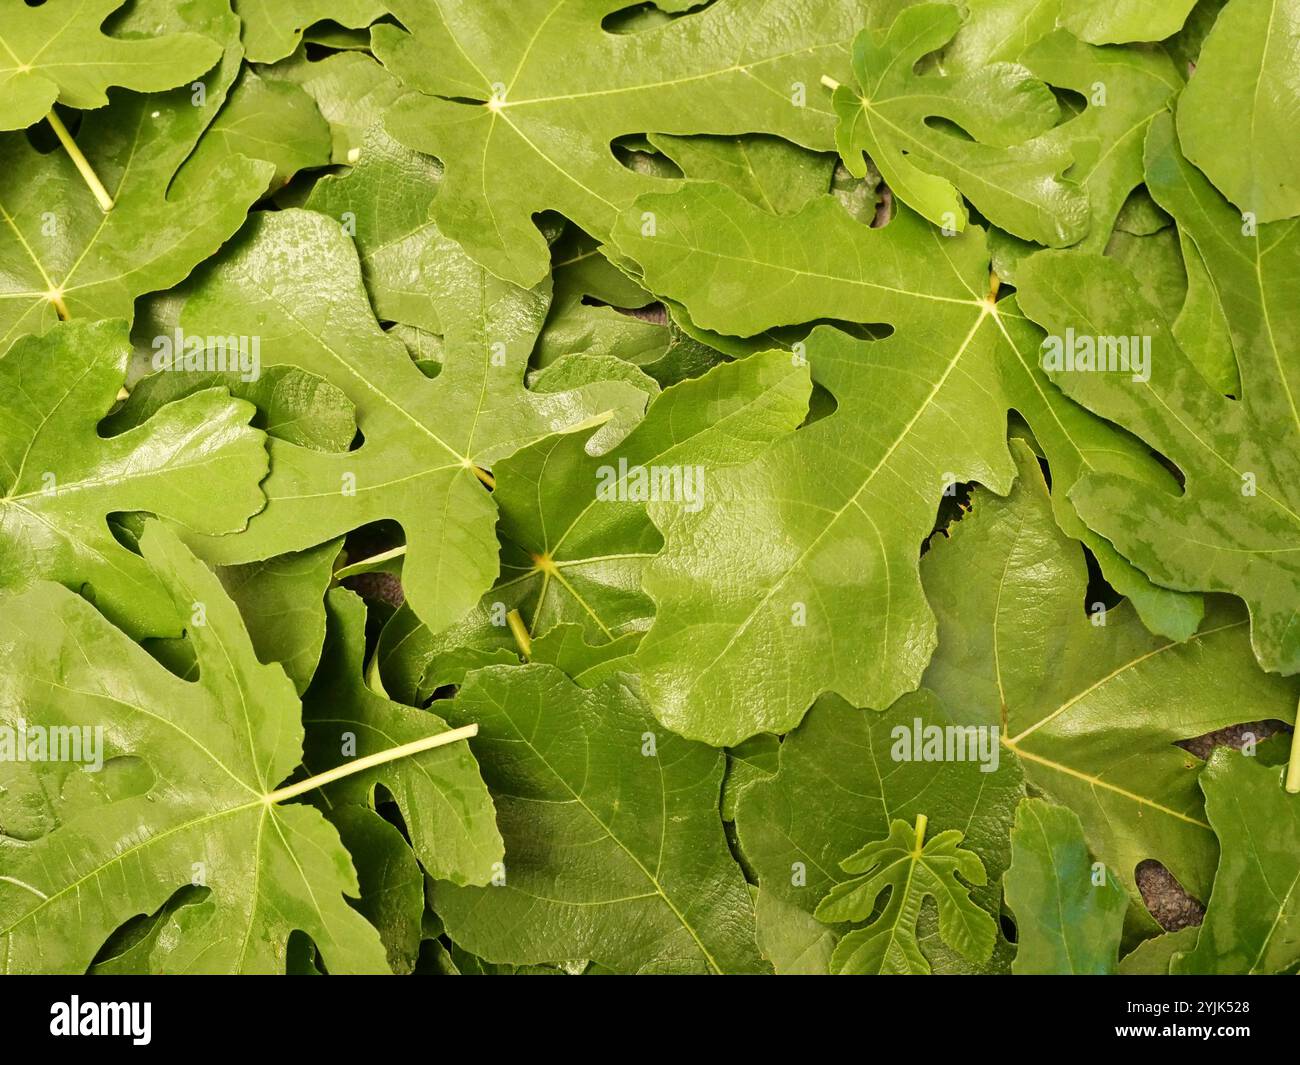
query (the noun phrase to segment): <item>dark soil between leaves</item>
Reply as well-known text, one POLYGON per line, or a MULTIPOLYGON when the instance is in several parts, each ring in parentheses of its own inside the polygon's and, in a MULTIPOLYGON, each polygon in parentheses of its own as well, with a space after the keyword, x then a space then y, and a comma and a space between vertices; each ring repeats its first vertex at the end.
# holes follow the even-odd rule
MULTIPOLYGON (((1202 923, 1205 912, 1204 900, 1197 900, 1186 892, 1169 870, 1157 861, 1147 860, 1140 863, 1135 873, 1136 882, 1146 907, 1159 924, 1169 932, 1202 923)), ((1262 721, 1230 726, 1178 744, 1201 759, 1207 759, 1216 747, 1225 746, 1241 749, 1247 740, 1261 741, 1277 733, 1291 731, 1285 724, 1275 721, 1262 721)))

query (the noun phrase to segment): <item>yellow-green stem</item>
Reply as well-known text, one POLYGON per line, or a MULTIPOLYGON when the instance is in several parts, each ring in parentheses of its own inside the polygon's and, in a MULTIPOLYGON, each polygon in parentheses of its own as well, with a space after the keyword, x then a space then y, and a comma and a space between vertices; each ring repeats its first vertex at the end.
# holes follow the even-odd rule
POLYGON ((1300 793, 1300 708, 1298 706, 1296 728, 1293 735, 1285 781, 1285 789, 1290 793, 1300 793))
POLYGON ((531 638, 526 626, 518 609, 512 609, 507 615, 507 623, 523 657, 527 660, 531 658, 531 638))
POLYGON ((476 723, 427 737, 354 760, 325 772, 277 790, 265 796, 265 802, 271 804, 285 801, 340 779, 379 765, 474 736, 479 729, 476 723))
POLYGON ((114 201, 67 129, 55 112, 51 110, 47 117, 48 122, 96 199, 103 212, 107 213, 113 209, 114 201))
POLYGON ((407 549, 405 544, 384 552, 348 563, 333 572, 334 580, 339 580, 366 572, 385 561, 404 556, 407 549))

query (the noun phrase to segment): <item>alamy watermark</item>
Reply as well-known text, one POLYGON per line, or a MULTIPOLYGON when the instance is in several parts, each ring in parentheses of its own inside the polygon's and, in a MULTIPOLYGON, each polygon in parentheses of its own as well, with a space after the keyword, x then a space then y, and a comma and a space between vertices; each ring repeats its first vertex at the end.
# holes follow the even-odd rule
POLYGON ((51 1016, 49 1031, 52 1036, 94 1036, 129 1037, 134 1045, 142 1046, 151 1043, 151 1002, 106 1002, 82 1001, 78 995, 72 995, 68 1001, 56 1001, 50 1007, 51 1016))
POLYGON ((692 513, 698 512, 702 508, 705 471, 702 465, 653 465, 648 467, 636 464, 629 464, 626 458, 620 458, 616 466, 602 465, 596 471, 597 480, 596 499, 602 502, 681 502, 685 511, 692 513))
POLYGON ((899 724, 891 730, 891 758, 896 762, 977 762, 981 772, 992 773, 998 769, 1000 759, 999 726, 953 725, 924 724, 921 718, 914 718, 910 725, 899 724))
POLYGON ((188 335, 178 326, 171 335, 156 335, 152 343, 153 351, 152 366, 155 371, 163 370, 197 372, 235 372, 246 383, 256 380, 260 375, 260 335, 218 335, 206 336, 188 335))
POLYGON ((49 726, 29 725, 20 717, 15 725, 0 724, 0 762, 62 762, 81 763, 87 772, 97 772, 103 767, 103 726, 49 726))
POLYGON ((1063 336, 1049 335, 1042 343, 1043 353, 1041 363, 1044 370, 1058 372, 1129 372, 1134 382, 1147 382, 1150 378, 1151 356, 1151 339, 1149 335, 1116 336, 1076 334, 1072 328, 1067 328, 1063 336))

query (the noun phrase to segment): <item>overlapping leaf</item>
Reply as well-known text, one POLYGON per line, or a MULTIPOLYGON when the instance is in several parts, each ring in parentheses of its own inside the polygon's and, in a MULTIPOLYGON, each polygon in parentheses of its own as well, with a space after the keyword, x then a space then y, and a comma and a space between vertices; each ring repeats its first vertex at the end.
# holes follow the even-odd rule
POLYGON ((382 321, 395 321, 436 334, 445 331, 438 314, 441 261, 448 257, 451 247, 432 221, 431 212, 442 174, 438 162, 402 147, 376 125, 364 133, 355 167, 343 178, 327 177, 317 184, 305 206, 339 221, 357 241, 363 275, 376 315, 382 321))
POLYGON ((1137 292, 1131 275, 1112 261, 1092 256, 1046 254, 1027 263, 1020 298, 1028 313, 1054 335, 1118 338, 1149 354, 1149 381, 1134 373, 1065 370, 1052 375, 1064 390, 1092 409, 1132 430, 1175 463, 1186 481, 1181 493, 1152 493, 1148 486, 1106 473, 1091 474, 1069 492, 1082 517, 1159 582, 1178 589, 1231 592, 1245 600, 1250 610, 1252 644, 1264 668, 1288 674, 1300 672, 1300 411, 1300 368, 1292 356, 1300 342, 1300 324, 1288 310, 1300 302, 1300 221, 1251 228, 1179 153, 1167 118, 1153 124, 1148 143, 1148 183, 1158 202, 1171 213, 1196 247, 1212 281, 1227 324, 1240 375, 1241 395, 1232 398, 1217 391, 1180 349, 1162 315, 1137 292))
POLYGON ((1125 914, 1130 898, 1109 870, 1091 863, 1079 818, 1066 808, 1037 799, 1027 799, 1020 803, 1011 835, 1012 861, 1004 879, 1007 904, 1017 919, 1017 944, 1013 972, 1020 974, 1099 975, 1114 973, 1125 914))
POLYGON ((861 341, 825 328, 810 335, 805 347, 814 381, 835 396, 836 411, 787 438, 751 464, 716 476, 700 512, 663 514, 666 546, 646 576, 659 613, 638 655, 651 705, 669 727, 719 743, 733 743, 757 731, 785 731, 820 691, 833 690, 858 703, 881 707, 916 685, 933 646, 933 628, 915 570, 919 545, 932 527, 937 506, 957 481, 976 480, 1005 492, 1012 472, 1005 442, 1005 412, 1013 406, 1026 418, 1053 465, 1057 519, 1096 552, 1111 583, 1136 599, 1152 627, 1183 638, 1194 630, 1201 606, 1156 587, 1078 519, 1064 498, 1068 487, 1089 468, 1122 469, 1155 492, 1175 490, 1171 477, 1133 440, 1066 399, 1039 368, 1039 335, 1010 301, 993 302, 983 235, 975 230, 947 239, 905 210, 881 230, 860 226, 827 196, 788 218, 763 213, 720 186, 704 184, 642 199, 637 207, 657 215, 657 234, 646 238, 629 218, 616 233, 619 248, 641 266, 647 285, 683 303, 698 326, 744 336, 775 325, 832 317, 891 324, 895 331, 884 340, 861 341), (738 298, 746 289, 765 293, 760 301, 738 298))
POLYGON ((688 470, 693 497, 663 501, 685 510, 701 505, 718 470, 747 461, 781 435, 794 429, 806 415, 809 384, 806 366, 794 364, 786 352, 773 352, 738 363, 720 366, 703 377, 665 390, 651 405, 645 418, 620 445, 599 457, 588 455, 579 436, 551 437, 516 453, 498 465, 497 500, 502 515, 500 531, 507 543, 502 572, 508 581, 508 606, 524 605, 531 631, 540 635, 562 620, 582 623, 590 638, 604 640, 645 627, 654 610, 640 590, 642 569, 659 547, 657 532, 646 516, 649 488, 637 499, 637 471, 688 470))
MULTIPOLYGON (((1074 162, 1064 176, 1086 192, 1089 218, 1086 234, 1078 247, 1094 250, 1104 250, 1125 200, 1143 180, 1143 141, 1151 120, 1163 111, 1182 87, 1182 80, 1168 58, 1156 50, 1110 49, 1084 44, 1063 29, 1045 35, 1018 58, 1037 77, 1053 87, 1078 93, 1085 101, 1083 110, 1041 136, 1037 142, 1045 147, 1054 146, 1069 150, 1074 162)), ((1005 271, 1005 252, 997 265, 1005 271)), ((1026 244, 1024 251, 1038 250, 1026 244)))
MULTIPOLYGON (((322 807, 332 819, 335 809, 374 804, 377 787, 385 788, 403 815, 415 853, 428 874, 460 884, 487 884, 502 856, 502 844, 494 818, 494 811, 473 756, 464 744, 453 744, 353 774, 322 789, 322 807)), ((343 589, 334 589, 327 598, 328 630, 320 667, 303 699, 305 732, 303 763, 307 772, 318 773, 449 729, 437 715, 395 703, 369 690, 363 678, 365 612, 360 599, 343 589)))
POLYGON ((248 426, 253 407, 213 387, 162 406, 151 418, 117 435, 101 438, 95 425, 113 404, 125 374, 129 350, 124 322, 64 323, 45 336, 25 338, 0 357, 0 393, 7 397, 0 418, 0 458, 4 493, 0 500, 0 587, 13 591, 39 580, 59 581, 74 591, 86 591, 105 614, 132 635, 177 634, 192 608, 176 611, 171 594, 154 570, 114 538, 106 519, 115 512, 144 511, 164 516, 192 530, 214 534, 238 531, 265 503, 258 486, 268 467, 263 433, 248 426))
POLYGON ((55 829, 31 841, 0 837, 0 972, 81 973, 113 930, 131 916, 158 910, 177 889, 197 881, 209 891, 183 937, 157 941, 150 964, 170 972, 283 972, 290 932, 308 933, 332 972, 383 972, 388 966, 377 933, 343 898, 358 893, 355 872, 334 830, 309 806, 280 804, 271 794, 300 761, 302 729, 295 690, 279 667, 259 664, 235 608, 214 577, 165 530, 155 525, 142 539, 145 558, 170 588, 178 610, 204 603, 207 622, 189 630, 202 669, 198 682, 181 681, 167 672, 84 601, 57 585, 41 584, 11 602, 0 617, 0 649, 12 668, 3 675, 0 719, 12 730, 22 716, 30 726, 103 729, 104 759, 137 759, 150 770, 131 791, 94 806, 69 809, 55 829))
POLYGON ((366 131, 381 121, 386 110, 401 93, 400 85, 373 57, 363 52, 333 53, 319 59, 310 59, 299 49, 292 57, 268 67, 258 68, 264 78, 289 81, 302 87, 314 100, 330 128, 332 137, 332 158, 335 163, 357 162, 366 131))
MULTIPOLYGON (((199 30, 224 43, 224 53, 214 49, 209 60, 222 59, 208 79, 200 104, 188 86, 161 95, 119 95, 108 108, 85 115, 77 135, 78 145, 116 202, 112 211, 104 215, 66 152, 39 153, 21 132, 0 135, 0 152, 7 162, 0 169, 0 352, 24 334, 43 332, 59 319, 132 318, 135 297, 177 284, 239 228, 251 204, 264 192, 271 178, 271 165, 239 156, 225 159, 208 174, 208 180, 174 196, 169 186, 200 141, 239 69, 238 25, 222 0, 199 0, 181 7, 146 8, 139 16, 143 28, 199 30)), ((38 11, 76 6, 66 2, 44 4, 38 11)))
POLYGON ((961 847, 962 833, 952 829, 927 839, 925 818, 918 818, 915 828, 902 819, 891 822, 888 838, 870 843, 840 863, 844 871, 860 875, 835 886, 819 904, 815 916, 826 922, 868 922, 864 927, 845 934, 831 958, 832 972, 847 974, 928 974, 930 970, 917 941, 917 926, 925 899, 933 898, 937 904, 939 935, 971 962, 985 962, 992 953, 998 931, 993 919, 970 899, 970 888, 987 883, 987 874, 976 853, 961 847), (882 895, 887 896, 882 910, 875 912, 882 895))
POLYGON ((373 32, 376 55, 415 93, 394 107, 387 126, 404 143, 442 159, 448 170, 434 214, 442 230, 497 275, 530 287, 544 276, 549 257, 532 218, 535 213, 553 209, 600 238, 639 194, 655 188, 657 179, 628 170, 610 152, 611 141, 629 134, 733 134, 764 131, 817 150, 831 148, 833 128, 828 103, 818 86, 821 75, 848 78, 848 43, 860 27, 888 15, 897 4, 803 0, 755 7, 740 0, 723 0, 644 32, 610 33, 601 21, 625 5, 618 0, 443 0, 390 0, 389 6, 405 28, 379 27, 373 32))
POLYGON ((301 169, 324 166, 330 161, 331 137, 329 127, 306 91, 287 81, 264 80, 246 70, 232 90, 229 98, 205 133, 171 189, 170 195, 183 197, 220 176, 212 173, 224 162, 238 155, 270 162, 276 167, 270 179, 271 191, 281 188, 301 169))
MULTIPOLYGON (((946 708, 928 692, 906 696, 884 712, 854 709, 835 697, 821 698, 798 728, 781 742, 778 772, 768 780, 755 781, 740 794, 735 822, 745 858, 756 872, 760 888, 758 915, 761 942, 781 944, 779 953, 768 953, 781 973, 796 963, 824 972, 831 958, 823 939, 838 940, 845 928, 831 929, 808 920, 828 891, 850 879, 840 865, 866 840, 883 839, 900 818, 910 829, 919 814, 929 817, 929 832, 964 831, 965 847, 977 853, 992 886, 976 887, 974 901, 991 917, 998 912, 998 881, 1010 859, 1009 834, 1016 805, 1023 793, 1020 770, 1012 756, 985 772, 977 761, 894 760, 900 729, 910 753, 914 728, 961 726, 968 723, 958 704, 946 708)), ((945 972, 969 971, 972 963, 945 947, 929 917, 925 917, 919 948, 927 963, 945 972)), ((1005 969, 1009 959, 1003 944, 992 967, 1005 969)))
POLYGON ((1300 111, 1300 3, 1295 0, 1231 0, 1219 15, 1200 52, 1196 70, 1178 106, 1178 135, 1188 158, 1200 168, 1241 212, 1250 213, 1259 224, 1300 215, 1300 151, 1294 131, 1300 111))
POLYGON ((253 218, 240 243, 194 285, 181 318, 190 335, 260 335, 262 365, 289 364, 311 372, 340 388, 356 405, 362 444, 353 451, 328 454, 273 440, 271 474, 264 484, 269 506, 243 535, 203 542, 204 557, 223 563, 246 562, 312 546, 370 522, 388 518, 400 522, 407 536, 403 584, 409 601, 434 631, 453 621, 473 605, 496 576, 495 507, 481 480, 481 470, 520 446, 551 432, 576 429, 624 401, 636 406, 642 394, 615 382, 554 394, 533 394, 522 388, 522 369, 546 310, 546 291, 524 291, 491 279, 444 240, 438 275, 429 282, 448 323, 445 359, 437 379, 428 380, 398 341, 381 331, 368 304, 352 242, 336 222, 314 212, 291 210, 253 218))
POLYGON ((1300 963, 1300 920, 1294 899, 1295 885, 1300 872, 1296 857, 1300 807, 1295 796, 1281 789, 1282 770, 1227 751, 1217 752, 1201 777, 1208 818, 1221 839, 1222 855, 1205 918, 1194 949, 1172 960, 1173 973, 1253 974, 1295 972, 1300 963))
POLYGON ((1229 602, 1214 601, 1199 632, 1182 644, 1151 635, 1125 602, 1108 610, 1084 603, 1087 578, 1083 554, 1053 523, 1041 474, 1028 450, 1018 446, 1020 479, 1008 500, 981 493, 969 515, 953 527, 951 539, 936 541, 922 565, 925 587, 938 616, 938 649, 924 676, 925 685, 953 704, 960 701, 975 722, 1000 726, 1003 747, 1017 755, 1031 786, 1079 815, 1090 850, 1133 892, 1136 865, 1148 857, 1162 862, 1195 898, 1207 897, 1217 850, 1196 782, 1202 761, 1174 744, 1232 724, 1263 719, 1293 720, 1299 685, 1261 672, 1248 655, 1247 617, 1229 602))
POLYGON ((495 800, 507 858, 494 886, 467 889, 438 883, 432 900, 454 940, 487 961, 526 964, 588 958, 616 969, 649 973, 761 972, 748 887, 727 849, 717 811, 724 764, 721 753, 661 731, 623 679, 613 679, 590 691, 578 688, 552 666, 531 665, 522 667, 494 667, 471 674, 456 700, 439 706, 453 726, 474 720, 480 727, 473 748, 495 800))
POLYGON ((235 0, 235 9, 243 24, 242 39, 249 61, 270 63, 292 54, 306 29, 318 22, 327 20, 346 27, 365 27, 387 11, 384 0, 268 0, 235 0))
POLYGON ((1099 45, 1139 41, 1160 41, 1177 32, 1184 24, 1196 0, 1060 0, 1060 22, 1081 39, 1099 45))
POLYGON ((177 32, 173 26, 159 33, 107 34, 100 27, 126 0, 46 0, 38 5, 11 0, 5 4, 4 21, 0 29, 0 130, 21 130, 49 114, 56 101, 73 108, 98 108, 108 103, 106 91, 112 85, 147 92, 169 89, 208 70, 221 56, 221 45, 199 32, 177 32))
POLYGON ((340 546, 334 541, 303 552, 284 555, 262 562, 219 568, 217 574, 226 592, 236 604, 260 661, 281 664, 300 695, 306 690, 319 663, 326 633, 324 594, 330 583, 333 564, 340 546))
POLYGON ((943 47, 961 27, 961 13, 949 3, 908 6, 886 32, 863 31, 853 43, 853 68, 858 87, 837 85, 833 101, 838 118, 836 144, 849 169, 860 176, 866 172, 861 153, 869 154, 894 194, 934 224, 957 232, 966 226, 965 195, 989 220, 1020 237, 1055 246, 1073 244, 1088 231, 1087 197, 1075 186, 1058 180, 1073 160, 1059 142, 1035 139, 1053 127, 1061 112, 1049 88, 1018 65, 994 63, 955 78, 915 74, 913 68, 925 56, 943 47), (931 124, 936 118, 960 127, 959 134, 931 124))
POLYGON ((675 501, 680 508, 699 506, 719 469, 744 462, 802 421, 807 409, 808 373, 784 352, 774 351, 715 368, 703 377, 668 388, 651 404, 643 421, 616 447, 598 458, 588 454, 581 435, 554 436, 520 450, 497 465, 495 501, 500 509, 501 578, 472 612, 441 634, 411 628, 409 618, 395 618, 380 647, 384 671, 406 696, 429 695, 442 684, 458 682, 466 668, 509 659, 516 645, 505 623, 507 611, 518 609, 529 633, 538 637, 565 623, 577 624, 592 643, 601 644, 644 631, 653 615, 653 605, 641 589, 643 569, 660 547, 660 536, 646 514, 650 471, 666 471, 696 495, 675 501), (640 474, 647 487, 644 499, 629 490, 640 474))

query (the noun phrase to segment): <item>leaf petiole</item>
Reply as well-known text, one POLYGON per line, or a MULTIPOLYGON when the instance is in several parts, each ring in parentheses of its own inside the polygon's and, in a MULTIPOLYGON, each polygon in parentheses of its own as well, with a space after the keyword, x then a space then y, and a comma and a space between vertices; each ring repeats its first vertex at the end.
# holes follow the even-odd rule
POLYGON ((369 755, 264 795, 264 802, 269 805, 287 800, 340 779, 389 762, 475 736, 478 731, 478 724, 474 723, 369 755))
POLYGON ((531 658, 531 637, 518 609, 512 609, 507 615, 507 623, 523 657, 527 660, 531 658))
MULTIPOLYGON (((1300 733, 1300 720, 1298 720, 1293 736, 1285 779, 1285 791, 1293 794, 1300 793, 1300 742, 1297 738, 1300 733)), ((1298 718, 1300 718, 1300 707, 1298 707, 1298 718)))
POLYGON ((93 194, 103 212, 108 213, 113 209, 114 201, 71 135, 53 109, 47 116, 47 121, 93 194))
POLYGON ((346 564, 333 572, 334 580, 341 580, 348 577, 368 572, 382 563, 405 555, 407 548, 405 544, 377 554, 346 564))

